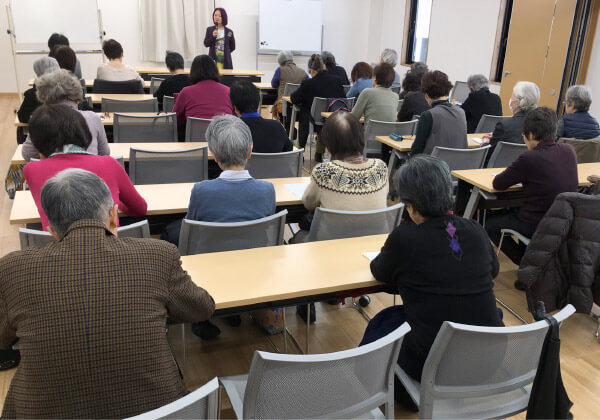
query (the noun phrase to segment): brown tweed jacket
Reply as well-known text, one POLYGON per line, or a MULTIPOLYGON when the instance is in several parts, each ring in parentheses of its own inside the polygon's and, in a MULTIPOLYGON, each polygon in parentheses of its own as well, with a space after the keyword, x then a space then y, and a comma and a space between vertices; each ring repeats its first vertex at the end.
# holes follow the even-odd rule
POLYGON ((167 242, 151 239, 115 238, 99 221, 81 220, 74 223, 62 240, 43 247, 14 252, 0 259, 0 348, 8 349, 18 337, 22 358, 7 395, 2 416, 13 418, 119 418, 132 416, 161 406, 187 394, 166 339, 165 328, 167 316, 179 321, 192 322, 208 319, 214 311, 214 301, 206 291, 194 285, 182 267, 177 249, 167 242))

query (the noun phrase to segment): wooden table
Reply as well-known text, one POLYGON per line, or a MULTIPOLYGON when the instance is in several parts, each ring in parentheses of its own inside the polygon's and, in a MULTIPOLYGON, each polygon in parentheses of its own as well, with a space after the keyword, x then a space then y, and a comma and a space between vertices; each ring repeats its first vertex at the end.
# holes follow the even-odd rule
MULTIPOLYGON (((98 112, 97 114, 102 120, 104 126, 113 126, 114 122, 114 113, 106 113, 98 112)), ((128 112, 126 113, 118 113, 121 114, 131 115, 138 116, 155 116, 160 114, 154 112, 134 113, 128 112)), ((28 123, 23 123, 19 121, 18 116, 15 116, 15 127, 24 127, 28 126, 28 123)))
MULTIPOLYGON (((257 70, 230 69, 229 69, 219 69, 219 76, 262 76, 265 74, 257 70)), ((136 67, 136 71, 141 75, 146 74, 162 74, 167 75, 171 72, 165 67, 136 67)), ((183 73, 189 74, 189 69, 185 69, 183 73)))
MULTIPOLYGON (((180 183, 178 184, 167 184, 137 185, 136 189, 148 204, 147 216, 186 213, 192 188, 195 183, 180 183)), ((16 191, 10 215, 10 223, 20 225, 28 223, 38 223, 40 219, 36 206, 30 191, 16 191)), ((286 178, 266 179, 275 186, 277 207, 302 206, 302 200, 284 186, 285 184, 298 183, 308 183, 311 177, 299 177, 295 178, 286 178)))
MULTIPOLYGON (((122 157, 125 162, 129 161, 130 148, 133 148, 151 150, 166 151, 181 150, 198 147, 207 146, 207 142, 152 142, 150 143, 110 143, 110 156, 115 158, 122 157)), ((27 162, 22 156, 22 145, 18 145, 11 160, 11 164, 26 164, 27 162)), ((208 158, 210 160, 214 159, 214 155, 209 149, 208 158)))
POLYGON ((146 100, 155 98, 150 94, 120 94, 98 93, 91 93, 85 95, 91 97, 93 104, 101 104, 103 97, 107 98, 123 100, 146 100))
MULTIPOLYGON (((493 188, 493 180, 496 175, 502 172, 506 168, 481 168, 483 169, 457 170, 451 172, 453 176, 474 186, 466 208, 463 217, 468 218, 472 218, 482 197, 487 200, 497 199, 496 195, 508 192, 521 191, 522 185, 514 185, 505 190, 497 190, 493 188)), ((600 174, 600 161, 593 163, 586 163, 578 164, 578 176, 579 186, 587 186, 592 184, 587 179, 588 175, 600 174)))

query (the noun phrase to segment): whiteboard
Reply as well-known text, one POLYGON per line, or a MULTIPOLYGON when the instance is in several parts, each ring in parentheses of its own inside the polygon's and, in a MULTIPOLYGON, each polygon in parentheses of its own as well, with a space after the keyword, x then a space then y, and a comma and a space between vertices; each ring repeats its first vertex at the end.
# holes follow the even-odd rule
POLYGON ((322 0, 259 0, 259 10, 258 53, 277 52, 281 50, 289 50, 299 53, 312 53, 321 51, 322 43, 322 0))
POLYGON ((19 45, 32 45, 47 44, 48 39, 52 33, 63 33, 69 40, 70 44, 86 44, 98 47, 100 43, 97 0, 10 0, 10 6, 15 36, 15 42, 19 45))

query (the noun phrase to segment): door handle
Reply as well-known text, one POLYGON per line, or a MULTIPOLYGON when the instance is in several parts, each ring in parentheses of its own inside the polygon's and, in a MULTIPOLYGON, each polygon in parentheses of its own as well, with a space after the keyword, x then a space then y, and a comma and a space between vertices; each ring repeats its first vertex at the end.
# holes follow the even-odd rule
POLYGON ((503 73, 503 77, 505 77, 511 74, 512 73, 508 71, 504 71, 503 73))

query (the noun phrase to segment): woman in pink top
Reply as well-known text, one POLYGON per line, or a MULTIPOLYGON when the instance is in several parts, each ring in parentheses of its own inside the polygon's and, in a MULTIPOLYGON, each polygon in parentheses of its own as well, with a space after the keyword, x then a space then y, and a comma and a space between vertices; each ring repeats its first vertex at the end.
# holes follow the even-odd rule
POLYGON ((225 114, 235 115, 233 109, 229 96, 229 87, 219 83, 219 73, 214 60, 207 55, 198 55, 193 61, 190 71, 190 86, 183 88, 180 93, 176 96, 173 112, 177 113, 178 126, 185 126, 188 117, 211 119, 216 115, 225 114))
POLYGON ((87 127, 85 120, 80 113, 62 104, 42 105, 36 109, 31 118, 29 125, 29 131, 33 144, 40 153, 41 160, 28 163, 23 170, 24 175, 38 209, 44 231, 48 225, 47 217, 42 208, 40 196, 42 187, 47 180, 63 170, 69 168, 78 168, 87 170, 96 174, 104 180, 110 189, 114 202, 120 210, 131 216, 142 216, 146 214, 147 204, 135 189, 123 167, 113 157, 93 155, 86 151, 91 139, 91 135, 87 127))

